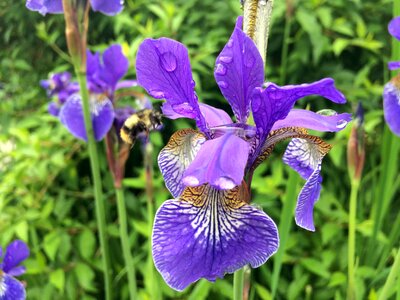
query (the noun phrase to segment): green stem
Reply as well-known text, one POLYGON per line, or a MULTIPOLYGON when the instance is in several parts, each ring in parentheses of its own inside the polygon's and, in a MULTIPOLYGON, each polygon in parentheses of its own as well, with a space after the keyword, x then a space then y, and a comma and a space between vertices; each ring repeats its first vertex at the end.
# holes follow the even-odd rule
POLYGON ((379 298, 379 300, 385 300, 389 298, 390 296, 390 292, 394 286, 396 278, 398 275, 400 278, 400 248, 399 248, 394 262, 392 267, 379 298))
POLYGON ((92 125, 89 98, 89 93, 87 88, 86 73, 79 71, 79 65, 76 69, 76 73, 79 83, 83 109, 84 120, 88 143, 88 147, 91 166, 91 170, 93 179, 97 222, 100 245, 102 252, 102 260, 104 276, 105 294, 107 300, 112 300, 111 279, 111 275, 112 271, 110 263, 106 227, 106 217, 104 205, 104 201, 102 191, 102 186, 97 148, 92 125))
POLYGON ((356 299, 355 278, 355 247, 356 221, 357 201, 357 197, 359 186, 359 181, 354 179, 351 183, 350 206, 349 212, 349 216, 348 251, 348 284, 347 299, 351 300, 356 299))
MULTIPOLYGON (((146 180, 145 191, 146 189, 147 207, 147 218, 149 225, 149 240, 151 240, 152 235, 152 231, 154 219, 154 206, 153 183, 153 147, 151 143, 147 142, 144 146, 144 163, 146 180)), ((153 243, 149 242, 148 253, 148 278, 151 279, 147 281, 147 283, 151 292, 151 299, 160 299, 159 288, 155 272, 152 257, 152 244, 153 243)))
POLYGON ((234 300, 242 300, 243 298, 244 277, 244 268, 242 268, 240 269, 234 273, 233 286, 234 284, 234 300))
POLYGON ((122 188, 116 188, 116 194, 118 210, 119 226, 120 235, 122 248, 126 267, 128 279, 129 291, 130 295, 130 299, 133 300, 137 299, 137 287, 135 269, 129 243, 127 219, 126 204, 125 206, 124 192, 122 188))

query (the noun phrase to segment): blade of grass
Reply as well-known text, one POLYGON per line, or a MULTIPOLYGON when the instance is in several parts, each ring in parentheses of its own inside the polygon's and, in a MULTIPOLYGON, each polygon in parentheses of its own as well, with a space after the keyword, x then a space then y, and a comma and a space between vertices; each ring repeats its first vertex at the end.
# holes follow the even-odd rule
POLYGON ((286 187, 286 192, 285 199, 283 203, 283 207, 281 212, 280 221, 278 228, 279 233, 280 237, 280 246, 277 252, 274 256, 274 262, 272 278, 271 283, 271 289, 272 299, 275 297, 277 290, 280 272, 282 266, 283 256, 285 252, 286 243, 289 237, 289 231, 292 224, 294 208, 295 208, 297 198, 296 195, 298 190, 297 188, 300 178, 298 174, 294 170, 289 170, 289 176, 286 187))

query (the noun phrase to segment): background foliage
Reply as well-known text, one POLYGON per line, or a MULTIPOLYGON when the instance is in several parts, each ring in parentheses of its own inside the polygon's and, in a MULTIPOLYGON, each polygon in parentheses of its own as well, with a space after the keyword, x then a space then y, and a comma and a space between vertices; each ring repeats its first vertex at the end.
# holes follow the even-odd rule
MULTIPOLYGON (((42 16, 25 9, 23 1, 2 0, 0 6, 0 244, 5 245, 15 237, 28 241, 32 251, 25 277, 29 299, 100 299, 103 292, 100 260, 88 159, 85 145, 71 136, 60 124, 58 120, 47 113, 47 98, 38 83, 50 73, 71 69, 67 60, 62 16, 42 16)), ((384 125, 382 111, 382 87, 389 77, 385 66, 390 54, 390 38, 386 28, 392 12, 392 1, 376 0, 275 0, 266 71, 268 80, 281 84, 309 82, 325 77, 333 77, 350 102, 346 106, 330 107, 343 112, 353 112, 356 102, 361 101, 366 110, 367 157, 358 201, 357 222, 357 287, 359 299, 375 299, 386 278, 393 260, 394 248, 399 246, 400 225, 398 191, 400 182, 398 161, 399 142, 384 125)), ((280 160, 285 146, 278 147, 273 156, 256 171, 253 183, 254 202, 261 206, 279 225, 290 228, 285 249, 260 268, 251 270, 250 299, 270 299, 273 269, 281 260, 282 266, 276 299, 344 299, 346 294, 348 201, 350 191, 345 153, 349 130, 323 137, 335 146, 324 161, 322 194, 315 210, 316 233, 307 232, 293 225, 291 210, 289 218, 283 216, 283 203, 295 201, 302 184, 301 179, 287 180, 291 172, 280 160)), ((160 1, 126 0, 126 7, 120 15, 110 18, 97 14, 91 14, 89 41, 91 50, 100 50, 114 42, 121 43, 130 61, 129 78, 135 78, 135 56, 138 45, 146 37, 172 37, 188 46, 200 100, 219 107, 228 108, 213 79, 214 60, 230 35, 236 16, 241 13, 239 0, 166 0, 160 1)), ((149 283, 148 271, 152 266, 148 258, 149 227, 146 211, 145 180, 140 145, 135 145, 127 166, 126 196, 129 213, 130 241, 136 264, 140 296, 144 299, 154 299, 154 286, 159 290, 158 297, 177 299, 230 299, 232 292, 232 275, 213 284, 201 280, 183 293, 172 292, 158 276, 156 285, 149 283)), ((115 278, 113 285, 122 300, 128 293, 117 227, 117 215, 111 177, 106 167, 104 145, 100 143, 101 161, 109 224, 110 244, 115 278)), ((174 122, 166 121, 165 131, 152 134, 154 159, 175 129, 194 125, 185 119, 174 122)), ((154 186, 157 207, 170 196, 164 185, 155 161, 154 186)), ((315 111, 326 106, 328 101, 302 101, 303 108, 308 105, 315 111)), ((134 99, 125 99, 126 103, 132 103, 134 99)))

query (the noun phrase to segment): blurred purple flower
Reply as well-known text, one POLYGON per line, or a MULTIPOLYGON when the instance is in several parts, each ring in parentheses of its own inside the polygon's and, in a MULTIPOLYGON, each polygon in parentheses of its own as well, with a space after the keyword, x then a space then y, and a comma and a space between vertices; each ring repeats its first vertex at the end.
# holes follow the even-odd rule
MULTIPOLYGON (((384 86, 383 97, 384 101, 383 102, 384 115, 386 122, 393 133, 400 136, 400 73, 393 78, 384 86)), ((388 28, 389 33, 396 39, 400 40, 400 16, 395 18, 389 23, 388 28)), ((400 68, 400 61, 393 61, 388 63, 388 69, 393 70, 400 68)))
MULTIPOLYGON (((88 50, 87 65, 87 75, 88 87, 91 95, 90 106, 94 132, 96 140, 101 140, 110 129, 114 122, 118 125, 128 117, 127 113, 132 110, 129 108, 122 109, 123 116, 118 108, 118 119, 114 120, 115 113, 113 108, 114 104, 115 90, 132 87, 137 85, 136 80, 121 80, 127 73, 129 62, 123 53, 121 45, 115 44, 107 48, 102 54, 98 52, 92 53, 88 50)), ((79 95, 79 85, 75 82, 71 82, 71 74, 67 72, 53 74, 50 79, 41 81, 40 85, 47 90, 47 96, 58 99, 49 103, 48 110, 50 114, 60 118, 63 125, 76 137, 87 141, 86 131, 85 131, 81 97, 79 95)))
MULTIPOLYGON (((56 14, 63 13, 63 9, 62 0, 26 0, 26 6, 29 10, 36 11, 43 15, 50 14, 56 14)), ((90 0, 91 7, 94 11, 98 11, 106 15, 112 16, 117 14, 122 11, 124 2, 123 0, 90 0)))
POLYGON ((25 267, 21 266, 20 267, 20 263, 29 257, 30 252, 28 246, 24 242, 19 240, 16 240, 9 244, 3 257, 3 253, 1 246, 0 249, 0 259, 3 258, 2 263, 0 263, 0 300, 21 300, 26 298, 26 293, 23 284, 13 277, 19 276, 25 273, 25 267))
POLYGON ((166 201, 159 209, 156 215, 153 233, 153 255, 156 267, 170 286, 179 291, 201 278, 213 281, 227 273, 232 273, 247 264, 257 268, 278 250, 279 239, 276 225, 262 210, 249 204, 250 200, 248 187, 254 170, 269 154, 276 143, 284 139, 294 137, 285 154, 285 162, 297 171, 307 181, 299 196, 296 212, 296 224, 314 231, 312 216, 313 207, 319 196, 321 179, 320 172, 322 159, 330 147, 318 138, 308 135, 304 127, 321 131, 338 131, 344 128, 350 119, 350 114, 325 116, 304 110, 292 109, 298 99, 313 94, 322 96, 336 103, 345 103, 345 98, 334 86, 334 81, 329 78, 313 83, 280 87, 268 82, 263 89, 264 67, 262 59, 254 43, 242 30, 242 17, 239 17, 232 36, 216 60, 214 75, 220 90, 231 106, 238 122, 234 123, 225 111, 198 102, 187 50, 181 43, 165 38, 145 40, 139 47, 136 64, 138 82, 155 98, 167 100, 162 107, 164 115, 170 118, 188 117, 195 120, 199 131, 188 129, 176 132, 159 155, 158 162, 167 187, 175 199, 166 201), (256 126, 246 124, 251 109, 256 126))

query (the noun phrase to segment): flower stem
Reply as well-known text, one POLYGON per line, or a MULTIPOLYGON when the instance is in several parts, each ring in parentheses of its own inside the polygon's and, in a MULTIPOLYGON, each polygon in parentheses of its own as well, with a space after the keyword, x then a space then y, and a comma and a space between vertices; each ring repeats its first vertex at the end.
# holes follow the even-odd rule
POLYGON ((110 264, 109 253, 106 230, 106 219, 103 196, 98 155, 92 124, 90 111, 89 94, 87 87, 86 76, 85 72, 80 71, 80 67, 76 67, 76 74, 78 79, 82 101, 85 126, 88 142, 88 147, 91 166, 91 170, 93 179, 95 201, 96 207, 96 214, 99 238, 102 255, 102 260, 104 276, 105 292, 105 298, 108 300, 112 300, 111 277, 112 270, 110 264))
POLYGON ((349 217, 348 250, 348 284, 347 299, 351 300, 356 299, 355 278, 355 244, 356 222, 357 198, 358 191, 359 187, 359 180, 353 179, 351 181, 350 208, 349 211, 349 217))
POLYGON ((399 248, 394 262, 385 284, 379 297, 379 300, 385 300, 389 298, 391 289, 394 287, 395 282, 397 275, 400 279, 400 248, 399 248))
POLYGON ((123 188, 116 188, 116 194, 118 210, 119 225, 119 229, 121 241, 122 248, 124 257, 128 280, 130 299, 133 300, 137 299, 137 286, 136 279, 135 268, 133 260, 130 249, 129 242, 127 226, 127 215, 123 188))
POLYGON ((243 298, 244 277, 244 268, 241 268, 234 273, 233 286, 234 284, 234 295, 233 299, 236 300, 242 300, 243 298))

